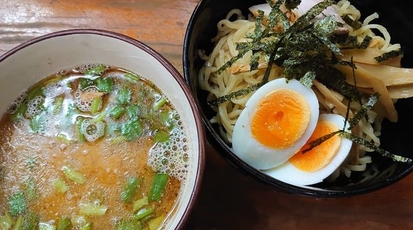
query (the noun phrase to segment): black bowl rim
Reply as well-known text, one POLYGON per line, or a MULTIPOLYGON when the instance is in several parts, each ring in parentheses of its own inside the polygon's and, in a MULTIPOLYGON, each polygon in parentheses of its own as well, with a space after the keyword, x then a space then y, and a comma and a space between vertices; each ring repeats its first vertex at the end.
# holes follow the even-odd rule
MULTIPOLYGON (((205 126, 207 139, 216 150, 222 156, 235 167, 247 176, 257 180, 264 185, 274 190, 302 196, 318 198, 340 198, 357 196, 377 191, 397 182, 408 175, 413 171, 413 163, 406 170, 396 176, 391 180, 387 179, 373 185, 353 190, 345 190, 341 191, 337 190, 332 190, 314 189, 295 186, 276 179, 259 171, 246 163, 233 153, 230 147, 222 139, 212 126, 205 114, 201 110, 201 115, 205 126)), ((188 85, 192 86, 193 79, 190 75, 190 48, 189 46, 193 32, 195 28, 197 19, 199 18, 202 13, 203 8, 207 5, 208 0, 201 0, 195 8, 190 18, 185 32, 183 50, 183 60, 184 78, 188 85)), ((191 88, 192 90, 196 98, 196 90, 191 88)), ((197 99, 198 107, 202 107, 197 99)))
POLYGON ((25 48, 34 44, 51 38, 63 36, 69 36, 77 34, 89 34, 109 37, 123 41, 137 47, 156 59, 159 63, 167 69, 175 79, 186 96, 189 102, 196 125, 195 129, 199 132, 198 139, 198 149, 199 157, 196 174, 196 180, 192 189, 188 203, 177 225, 177 229, 184 229, 188 222, 191 214, 195 208, 198 201, 205 168, 205 158, 206 144, 205 131, 198 106, 189 87, 186 83, 183 77, 171 63, 164 57, 162 55, 146 44, 131 37, 112 31, 101 29, 96 29, 83 28, 79 29, 67 29, 53 32, 39 36, 26 41, 6 52, 0 56, 0 63, 17 52, 25 48))

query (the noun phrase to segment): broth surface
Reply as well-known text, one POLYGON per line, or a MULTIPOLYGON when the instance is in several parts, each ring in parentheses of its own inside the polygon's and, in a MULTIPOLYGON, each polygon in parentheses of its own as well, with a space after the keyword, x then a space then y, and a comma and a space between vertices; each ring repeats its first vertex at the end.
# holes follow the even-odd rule
POLYGON ((11 105, 8 113, 0 121, 0 217, 10 216, 14 225, 20 217, 27 226, 33 218, 36 225, 58 226, 59 220, 65 218, 70 219, 71 226, 65 229, 84 229, 87 223, 94 229, 124 229, 139 220, 140 226, 159 225, 172 213, 178 199, 181 185, 185 180, 188 158, 185 134, 179 116, 167 99, 153 84, 137 75, 122 69, 103 65, 86 65, 63 71, 49 77, 32 87, 11 105), (152 183, 157 174, 168 175, 166 185, 159 200, 151 200, 152 183), (13 211, 10 202, 11 197, 19 193, 23 194, 26 207, 18 212, 13 211), (128 181, 134 177, 139 183, 128 190, 128 181), (139 213, 149 209, 153 212, 140 218, 139 213), (138 207, 139 200, 149 197, 149 201, 138 207), (132 193, 127 201, 122 195, 127 192, 132 193), (75 179, 78 174, 84 181, 75 179), (75 178, 69 176, 75 173, 75 178))

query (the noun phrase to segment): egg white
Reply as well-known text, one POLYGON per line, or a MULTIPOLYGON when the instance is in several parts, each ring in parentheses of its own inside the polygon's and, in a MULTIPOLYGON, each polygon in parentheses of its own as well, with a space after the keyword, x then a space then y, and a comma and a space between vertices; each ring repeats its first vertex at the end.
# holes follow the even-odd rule
POLYGON ((270 81, 257 90, 250 98, 247 102, 245 107, 238 118, 233 131, 232 140, 232 144, 234 152, 237 156, 250 165, 255 168, 261 170, 269 169, 278 166, 286 161, 305 144, 313 132, 316 126, 319 114, 319 106, 317 98, 313 90, 303 85, 298 80, 289 80, 288 83, 286 78, 281 78, 270 81), (254 138, 251 132, 251 122, 255 109, 259 103, 265 96, 274 91, 280 89, 288 89, 293 90, 301 94, 306 99, 310 113, 310 119, 307 128, 301 137, 290 147, 282 149, 274 149, 263 145, 254 138))
MULTIPOLYGON (((299 186, 310 185, 315 184, 321 182, 326 178, 332 174, 343 162, 347 157, 350 151, 352 145, 352 141, 346 138, 342 137, 340 148, 329 164, 323 168, 317 171, 313 172, 306 172, 299 169, 294 166, 288 161, 277 167, 263 171, 268 175, 274 178, 282 181, 287 183, 299 186)), ((335 124, 340 129, 344 128, 345 120, 341 115, 333 114, 321 114, 319 118, 321 120, 326 120, 335 124)), ((345 127, 349 127, 348 122, 345 127)))

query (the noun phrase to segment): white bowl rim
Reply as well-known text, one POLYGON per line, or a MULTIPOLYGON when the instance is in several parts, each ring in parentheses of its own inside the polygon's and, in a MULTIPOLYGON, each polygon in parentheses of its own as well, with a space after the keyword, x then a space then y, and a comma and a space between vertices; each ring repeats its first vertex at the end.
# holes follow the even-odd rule
POLYGON ((176 229, 184 229, 189 219, 190 215, 195 208, 198 200, 205 168, 205 162, 206 140, 204 126, 200 113, 200 110, 190 89, 185 80, 179 72, 166 58, 149 46, 141 41, 117 32, 101 29, 79 28, 81 29, 68 29, 51 32, 28 40, 20 44, 5 52, 4 54, 0 55, 0 63, 17 52, 25 48, 48 39, 63 36, 68 36, 78 34, 84 34, 104 36, 120 40, 137 47, 154 58, 171 74, 182 90, 187 98, 192 112, 198 133, 198 139, 196 140, 198 143, 198 162, 196 174, 196 180, 190 196, 188 204, 183 212, 176 225, 176 229))

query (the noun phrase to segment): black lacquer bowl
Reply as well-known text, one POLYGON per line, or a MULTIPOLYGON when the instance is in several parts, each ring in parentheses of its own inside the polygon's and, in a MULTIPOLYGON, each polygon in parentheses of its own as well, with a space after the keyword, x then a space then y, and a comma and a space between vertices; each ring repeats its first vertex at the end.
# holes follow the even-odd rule
MULTIPOLYGON (((216 35, 216 25, 219 20, 225 17, 229 10, 236 8, 242 9, 246 15, 249 6, 266 2, 262 0, 241 1, 237 0, 202 0, 196 8, 189 22, 185 36, 183 53, 184 71, 184 77, 195 95, 197 102, 202 109, 201 113, 206 127, 208 140, 216 150, 234 166, 247 175, 278 191, 306 196, 327 198, 338 197, 346 197, 369 193, 383 188, 393 184, 408 175, 413 169, 413 164, 396 162, 375 153, 372 154, 373 162, 367 167, 377 167, 379 174, 366 180, 359 174, 353 172, 350 179, 339 179, 333 183, 323 182, 310 187, 297 187, 275 179, 250 166, 244 162, 233 153, 231 146, 224 141, 219 134, 217 127, 208 121, 215 114, 206 103, 206 93, 198 87, 197 76, 200 69, 204 63, 198 56, 198 50, 205 50, 208 55, 214 47, 210 39, 216 35)), ((413 33, 413 16, 404 5, 402 1, 393 1, 390 5, 389 1, 358 0, 351 3, 361 11, 362 17, 376 12, 381 16, 373 22, 384 25, 392 36, 392 43, 401 43, 404 51, 402 62, 403 67, 413 67, 413 39, 408 35, 413 33)), ((396 124, 385 120, 382 125, 381 147, 391 152, 406 156, 413 157, 413 147, 411 130, 413 130, 413 99, 401 99, 395 104, 399 114, 399 120, 396 124)))

